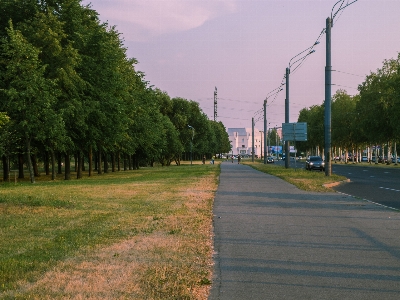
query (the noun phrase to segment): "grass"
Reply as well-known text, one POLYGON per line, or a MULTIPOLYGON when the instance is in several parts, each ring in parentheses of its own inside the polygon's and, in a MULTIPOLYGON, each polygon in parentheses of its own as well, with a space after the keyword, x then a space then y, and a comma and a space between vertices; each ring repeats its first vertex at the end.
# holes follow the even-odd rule
MULTIPOLYGON (((195 162, 193 166, 187 165, 166 167, 144 168, 134 171, 124 171, 64 182, 62 175, 54 182, 45 176, 38 177, 35 185, 30 184, 28 178, 21 181, 0 184, 0 299, 204 299, 208 298, 212 277, 212 205, 218 182, 219 166, 195 162)), ((346 179, 336 175, 327 178, 323 172, 311 172, 300 169, 286 169, 273 164, 252 163, 245 160, 243 162, 259 170, 281 178, 305 190, 312 191, 331 191, 322 184, 346 179)))
POLYGON ((325 192, 331 192, 332 190, 324 186, 325 184, 337 182, 341 181, 346 180, 346 177, 333 174, 330 176, 325 176, 325 172, 315 171, 308 171, 302 168, 295 169, 291 168, 286 169, 285 167, 273 164, 264 164, 260 162, 255 162, 245 161, 242 163, 249 165, 254 168, 260 171, 273 175, 291 183, 301 189, 306 191, 325 192))
POLYGON ((0 184, 0 299, 63 299, 67 298, 110 299, 206 299, 211 281, 212 257, 212 203, 217 186, 219 165, 194 165, 147 168, 134 171, 124 171, 70 181, 58 180, 52 182, 45 176, 40 177, 34 186, 27 180, 0 184))

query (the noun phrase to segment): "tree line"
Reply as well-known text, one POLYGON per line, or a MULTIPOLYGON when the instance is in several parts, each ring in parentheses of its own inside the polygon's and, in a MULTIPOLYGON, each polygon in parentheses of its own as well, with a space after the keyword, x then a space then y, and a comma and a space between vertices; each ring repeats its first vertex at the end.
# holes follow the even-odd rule
MULTIPOLYGON (((382 152, 384 148, 389 161, 391 155, 397 155, 396 145, 400 137, 400 53, 397 58, 385 60, 382 67, 366 76, 365 80, 358 87, 359 93, 353 96, 347 94, 346 90, 338 90, 332 97, 331 125, 332 131, 332 146, 334 155, 340 155, 344 153, 354 153, 353 158, 364 149, 370 149, 369 154, 371 160, 371 154, 385 156, 382 152)), ((324 104, 301 109, 297 122, 308 122, 308 141, 297 143, 300 151, 311 153, 323 153, 324 143, 324 104)))
POLYGON ((18 167, 20 178, 24 176, 24 165, 28 166, 31 183, 39 174, 37 166, 39 160, 44 162, 46 172, 54 179, 63 166, 66 181, 71 177, 71 156, 75 158, 76 178, 81 178, 85 169, 91 177, 94 170, 100 173, 125 169, 135 169, 142 165, 181 163, 191 150, 197 158, 230 151, 229 139, 223 123, 209 120, 195 101, 181 98, 170 98, 168 94, 149 84, 143 73, 135 69, 136 59, 128 57, 120 34, 114 26, 100 22, 98 13, 89 6, 83 6, 80 0, 12 0, 0 2, 0 151, 3 168, 3 181, 8 179, 10 167, 18 167))

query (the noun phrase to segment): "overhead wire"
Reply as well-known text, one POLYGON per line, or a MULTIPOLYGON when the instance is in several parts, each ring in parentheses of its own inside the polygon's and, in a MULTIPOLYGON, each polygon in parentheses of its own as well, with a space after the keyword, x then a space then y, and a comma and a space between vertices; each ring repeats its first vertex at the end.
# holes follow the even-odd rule
MULTIPOLYGON (((308 59, 309 55, 315 51, 314 47, 319 44, 321 38, 326 32, 326 28, 323 28, 313 45, 297 55, 295 57, 303 53, 308 50, 309 52, 303 57, 296 61, 291 65, 289 61, 289 67, 294 66, 293 70, 290 70, 292 74, 296 72, 304 63, 308 59)), ((333 26, 335 17, 336 19, 335 24, 341 16, 345 8, 359 0, 354 0, 350 2, 345 0, 337 1, 333 7, 331 13, 332 26, 333 26), (333 13, 335 6, 340 3, 339 7, 335 13, 333 13), (341 13, 338 15, 339 11, 341 13)), ((273 96, 273 100, 269 104, 268 106, 272 104, 277 98, 279 92, 283 90, 282 87, 285 83, 286 75, 284 75, 280 85, 276 88, 270 91, 267 95, 267 99, 269 98, 268 95, 273 94, 269 97, 273 96), (276 92, 272 94, 275 90, 276 92)), ((219 100, 232 101, 240 102, 245 103, 260 104, 258 102, 254 102, 238 100, 219 98, 219 100)), ((264 108, 258 110, 254 113, 254 117, 260 114, 264 111, 264 108)), ((337 72, 345 73, 350 75, 364 77, 362 76, 353 74, 334 70, 337 72)), ((263 118, 261 115, 255 122, 256 122, 263 118)), ((238 118, 230 118, 232 119, 240 119, 238 118)), ((228 118, 230 117, 221 117, 224 118, 228 118)), ((351 86, 346 88, 352 88, 351 86)), ((341 86, 340 84, 336 86, 341 86)))
POLYGON ((359 0, 354 0, 349 3, 349 0, 347 0, 347 2, 345 6, 343 6, 343 5, 346 0, 343 0, 336 2, 332 9, 331 14, 332 25, 335 23, 333 23, 336 16, 339 12, 341 12, 340 16, 338 18, 341 16, 342 12, 345 8, 358 1, 359 0), (337 11, 333 14, 334 9, 335 7, 340 1, 341 3, 337 11))

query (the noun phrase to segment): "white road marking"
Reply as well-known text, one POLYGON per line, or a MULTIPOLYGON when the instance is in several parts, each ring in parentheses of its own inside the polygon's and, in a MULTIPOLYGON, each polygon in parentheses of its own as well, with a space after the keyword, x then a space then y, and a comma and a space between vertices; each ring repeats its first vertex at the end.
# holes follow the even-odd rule
POLYGON ((389 188, 384 187, 380 187, 378 188, 392 191, 400 192, 400 190, 389 188))
MULTIPOLYGON (((364 198, 364 199, 361 200, 366 201, 373 204, 383 207, 394 210, 399 211, 399 209, 384 205, 370 200, 364 198)), ((352 195, 341 192, 337 192, 339 193, 356 199, 360 199, 358 197, 352 196, 352 195)))

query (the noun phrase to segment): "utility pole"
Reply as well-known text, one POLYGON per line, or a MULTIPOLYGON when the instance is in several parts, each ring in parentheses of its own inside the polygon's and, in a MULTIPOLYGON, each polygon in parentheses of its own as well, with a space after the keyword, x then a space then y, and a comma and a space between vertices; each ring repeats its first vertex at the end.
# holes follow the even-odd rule
POLYGON ((216 123, 217 119, 217 87, 215 87, 214 96, 214 120, 216 123))
MULTIPOLYGON (((285 123, 289 123, 289 79, 290 69, 288 68, 286 68, 286 90, 285 109, 285 123)), ((289 168, 290 160, 290 143, 289 141, 285 141, 285 168, 289 168)))
POLYGON ((255 155, 254 150, 255 150, 254 145, 254 116, 252 119, 252 162, 254 162, 255 155))
POLYGON ((267 97, 264 101, 264 164, 268 163, 267 162, 267 130, 267 124, 266 113, 267 101, 267 97))
POLYGON ((326 20, 326 56, 325 79, 325 104, 324 102, 325 110, 324 130, 325 132, 325 145, 324 149, 325 157, 325 176, 331 176, 331 72, 332 68, 331 63, 331 35, 332 19, 328 17, 326 20))

